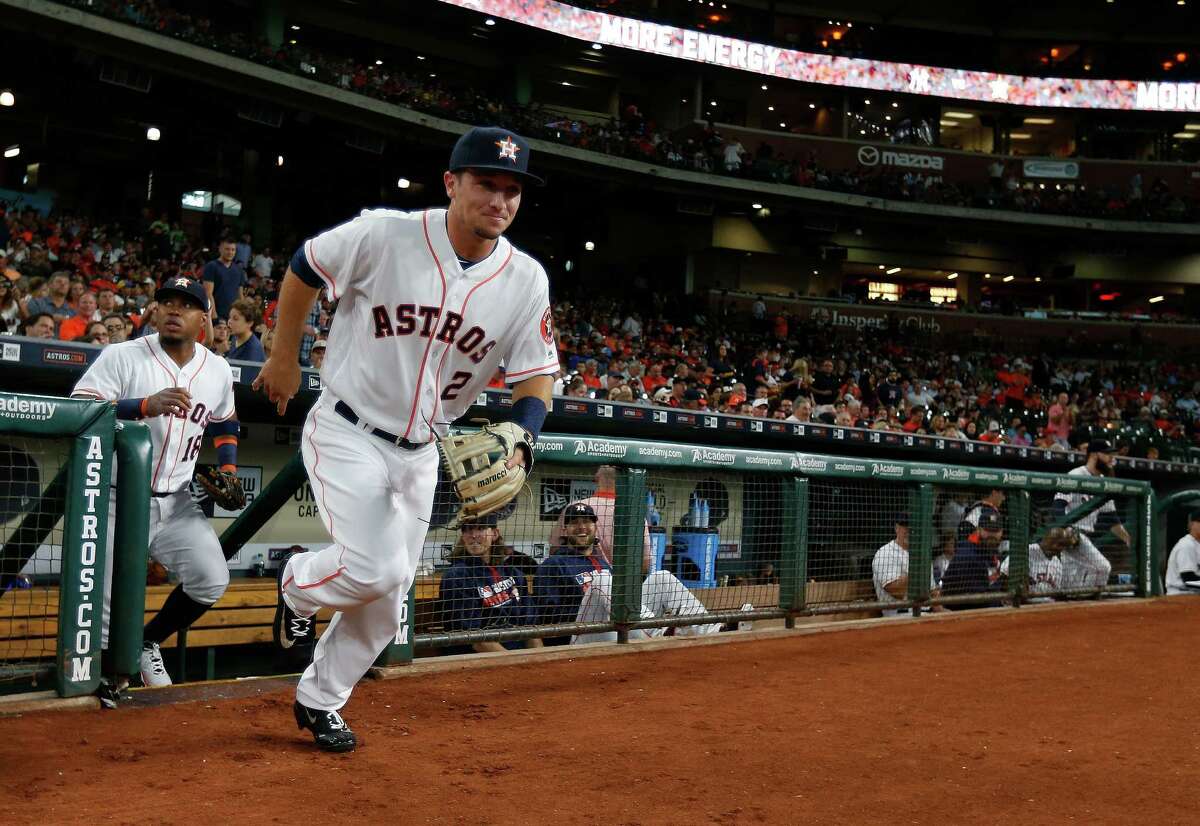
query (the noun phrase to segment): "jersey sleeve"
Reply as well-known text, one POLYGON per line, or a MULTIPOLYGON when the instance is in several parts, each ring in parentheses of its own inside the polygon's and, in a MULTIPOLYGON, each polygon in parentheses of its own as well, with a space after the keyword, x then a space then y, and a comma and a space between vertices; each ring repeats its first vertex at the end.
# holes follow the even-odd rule
POLYGON ((222 422, 227 421, 236 417, 235 400, 232 376, 232 373, 227 371, 224 390, 217 408, 213 412, 211 421, 216 422, 222 422))
POLYGON ((292 259, 301 266, 309 268, 307 273, 297 272, 302 277, 315 275, 325 286, 331 300, 338 300, 350 285, 364 279, 369 272, 373 258, 370 248, 371 228, 375 222, 365 210, 358 217, 323 232, 304 242, 301 248, 302 255, 292 259))
POLYGON ((71 392, 72 397, 95 399, 105 401, 117 401, 123 398, 128 377, 127 365, 122 357, 120 348, 109 347, 102 350, 98 358, 82 375, 71 392))
POLYGON ((513 384, 538 375, 552 375, 558 371, 560 366, 554 335, 553 316, 549 300, 548 281, 539 266, 540 286, 527 306, 524 314, 518 321, 509 350, 504 359, 506 383, 513 384))

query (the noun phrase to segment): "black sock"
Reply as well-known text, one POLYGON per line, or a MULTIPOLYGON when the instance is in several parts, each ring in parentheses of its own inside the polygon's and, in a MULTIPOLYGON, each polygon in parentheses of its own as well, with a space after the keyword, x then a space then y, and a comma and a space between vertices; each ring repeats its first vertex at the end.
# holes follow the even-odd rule
POLYGON ((144 641, 160 644, 173 634, 188 627, 207 611, 210 606, 196 602, 184 593, 182 586, 177 586, 169 595, 159 613, 147 623, 144 629, 144 641))

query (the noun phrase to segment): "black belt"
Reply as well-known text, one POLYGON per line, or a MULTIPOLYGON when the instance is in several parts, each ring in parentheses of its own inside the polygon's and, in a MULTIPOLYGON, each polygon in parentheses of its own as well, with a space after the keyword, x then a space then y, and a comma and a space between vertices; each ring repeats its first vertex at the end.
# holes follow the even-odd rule
MULTIPOLYGON (((417 450, 425 445, 412 442, 406 439, 379 428, 372 428, 365 423, 361 426, 370 434, 405 450, 417 450)), ((335 412, 355 426, 360 426, 360 418, 349 405, 342 401, 337 401, 334 407, 335 412)))
POLYGON ((152 492, 152 497, 157 498, 163 498, 172 496, 177 492, 152 492))

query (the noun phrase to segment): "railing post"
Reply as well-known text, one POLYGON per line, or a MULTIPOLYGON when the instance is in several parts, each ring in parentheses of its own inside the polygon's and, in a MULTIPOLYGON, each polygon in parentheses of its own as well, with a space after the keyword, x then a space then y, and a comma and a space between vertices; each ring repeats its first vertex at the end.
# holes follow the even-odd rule
POLYGON ((805 609, 806 598, 809 494, 809 482, 806 478, 792 477, 783 483, 783 508, 782 541, 780 568, 780 608, 789 612, 784 622, 788 628, 795 628, 795 615, 805 609))
POLYGON ((617 626, 618 642, 628 642, 628 622, 641 618, 642 584, 645 575, 642 569, 646 516, 647 471, 642 468, 622 467, 616 471, 616 497, 614 505, 614 533, 613 540, 611 621, 617 626))
POLYGON ((410 588, 406 599, 401 605, 400 626, 394 639, 377 658, 375 666, 380 667, 412 664, 414 657, 415 617, 415 583, 410 588))
POLYGON ((1135 544, 1135 561, 1137 581, 1135 594, 1140 597, 1159 596, 1163 594, 1163 584, 1161 574, 1163 548, 1159 539, 1157 508, 1157 498, 1153 489, 1131 501, 1130 506, 1129 532, 1132 540, 1135 544))
POLYGON ((58 625, 58 659, 55 676, 57 694, 64 697, 86 695, 94 692, 99 685, 102 611, 106 549, 108 527, 109 485, 113 456, 115 408, 108 404, 71 442, 63 527, 62 554, 58 625))
POLYGON ((1018 608, 1026 597, 1028 589, 1029 549, 1031 531, 1030 518, 1030 497, 1027 490, 1011 491, 1008 497, 1009 527, 1009 553, 1008 588, 1014 606, 1018 608))
POLYGON ((149 536, 149 512, 152 447, 149 429, 144 423, 121 422, 117 425, 115 446, 118 474, 116 496, 116 516, 112 546, 114 555, 111 594, 109 645, 114 673, 121 676, 138 672, 145 613, 146 576, 149 536))
POLYGON ((907 598, 913 602, 913 616, 920 616, 920 606, 930 600, 933 532, 934 489, 931 483, 921 483, 913 498, 914 502, 911 508, 909 564, 907 598))

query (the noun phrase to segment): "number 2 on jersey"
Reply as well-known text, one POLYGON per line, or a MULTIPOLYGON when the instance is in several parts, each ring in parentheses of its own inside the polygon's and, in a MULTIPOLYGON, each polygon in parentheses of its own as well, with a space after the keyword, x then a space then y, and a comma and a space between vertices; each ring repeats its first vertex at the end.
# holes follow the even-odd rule
POLYGON ((441 400, 452 400, 457 398, 459 392, 472 377, 472 373, 461 371, 456 371, 450 382, 446 386, 441 395, 441 400))

